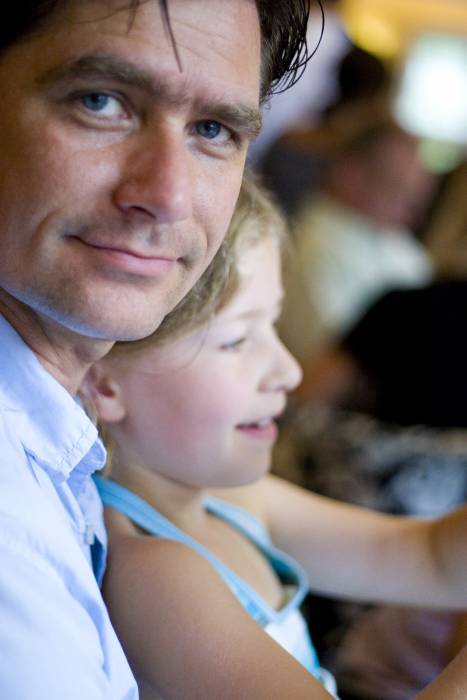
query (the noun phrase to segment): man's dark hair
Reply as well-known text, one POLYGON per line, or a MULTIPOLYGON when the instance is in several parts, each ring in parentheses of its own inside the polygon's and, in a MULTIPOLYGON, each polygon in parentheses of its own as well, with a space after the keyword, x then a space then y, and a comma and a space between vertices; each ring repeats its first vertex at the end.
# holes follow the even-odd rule
MULTIPOLYGON (((306 29, 311 0, 256 0, 260 20, 262 39, 262 100, 275 92, 279 92, 294 84, 299 77, 309 57, 306 40, 306 29)), ((8 19, 3 22, 0 29, 0 52, 25 36, 41 28, 55 9, 69 0, 17 0, 9 5, 8 19)), ((169 33, 176 52, 176 42, 171 32, 169 12, 170 0, 158 0, 169 33)), ((139 4, 148 0, 128 0, 128 8, 135 12, 139 4)))

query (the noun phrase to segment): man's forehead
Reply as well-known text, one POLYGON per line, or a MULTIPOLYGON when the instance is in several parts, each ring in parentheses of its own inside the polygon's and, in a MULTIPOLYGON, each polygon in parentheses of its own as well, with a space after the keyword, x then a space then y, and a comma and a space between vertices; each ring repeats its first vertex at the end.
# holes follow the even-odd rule
POLYGON ((178 49, 177 32, 180 26, 195 30, 198 34, 199 41, 203 39, 204 24, 210 19, 209 24, 216 27, 217 32, 212 32, 211 42, 215 42, 217 37, 223 43, 231 31, 238 31, 238 23, 243 22, 245 30, 255 28, 261 33, 260 22, 256 0, 56 0, 50 3, 52 7, 43 24, 45 28, 48 19, 50 23, 67 23, 71 26, 79 25, 93 32, 97 24, 113 23, 117 22, 128 34, 140 28, 152 30, 156 24, 162 29, 165 42, 172 50, 174 57, 178 60, 178 49))
MULTIPOLYGON (((121 50, 131 57, 131 61, 113 61, 112 73, 119 72, 122 80, 137 80, 141 85, 145 78, 141 69, 136 76, 138 61, 152 58, 159 63, 160 71, 170 69, 174 79, 163 84, 159 75, 158 82, 166 97, 180 103, 182 96, 183 76, 190 74, 191 64, 196 64, 202 78, 211 74, 224 79, 229 90, 237 83, 241 93, 246 95, 260 68, 260 33, 255 0, 172 0, 169 4, 170 16, 165 17, 159 0, 83 0, 67 0, 62 11, 58 10, 43 29, 50 37, 50 52, 57 43, 55 39, 65 34, 69 45, 68 60, 72 60, 80 53, 106 54, 111 49, 114 54, 121 50), (249 41, 250 46, 243 47, 242 36, 249 41), (252 11, 257 25, 251 26, 252 11), (73 42, 77 43, 73 51, 73 42)), ((99 70, 103 73, 107 69, 104 54, 99 66, 95 59, 93 67, 88 59, 76 64, 76 71, 99 70)))

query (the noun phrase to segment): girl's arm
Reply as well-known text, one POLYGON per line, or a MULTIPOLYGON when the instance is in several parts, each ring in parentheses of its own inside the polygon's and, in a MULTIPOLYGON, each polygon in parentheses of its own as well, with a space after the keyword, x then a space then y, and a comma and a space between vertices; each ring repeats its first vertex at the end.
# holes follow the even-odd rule
POLYGON ((141 700, 187 700, 283 700, 288 697, 297 700, 331 700, 330 696, 310 674, 276 643, 248 616, 210 564, 183 544, 146 537, 123 536, 113 539, 104 588, 104 594, 112 620, 141 688, 141 700))
POLYGON ((446 664, 450 662, 464 647, 467 647, 467 612, 463 612, 456 617, 453 633, 447 647, 445 659, 446 664))
POLYGON ((438 678, 428 686, 425 690, 418 694, 414 700, 464 700, 467 696, 467 647, 465 647, 461 653, 452 661, 438 678))
MULTIPOLYGON (((332 700, 330 696, 288 653, 284 651, 248 616, 210 565, 194 552, 178 543, 146 537, 117 537, 112 546, 104 591, 113 622, 140 685, 142 700, 241 700, 332 700)), ((431 686, 419 694, 415 700, 464 700, 467 695, 467 647, 431 686)))
POLYGON ((467 608, 467 507, 460 509, 438 519, 424 519, 389 516, 318 496, 275 477, 268 477, 249 489, 249 498, 260 508, 275 543, 297 559, 307 571, 312 589, 329 595, 376 602, 389 602, 401 604, 454 608, 467 608))

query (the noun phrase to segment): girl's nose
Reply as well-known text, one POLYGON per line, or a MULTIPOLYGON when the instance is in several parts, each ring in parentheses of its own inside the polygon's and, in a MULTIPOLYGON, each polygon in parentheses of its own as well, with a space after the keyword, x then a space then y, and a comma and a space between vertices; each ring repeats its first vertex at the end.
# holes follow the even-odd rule
POLYGON ((265 375, 261 384, 261 389, 267 391, 281 391, 290 392, 298 386, 302 378, 303 373, 299 364, 282 342, 277 336, 275 340, 274 359, 269 370, 265 375))

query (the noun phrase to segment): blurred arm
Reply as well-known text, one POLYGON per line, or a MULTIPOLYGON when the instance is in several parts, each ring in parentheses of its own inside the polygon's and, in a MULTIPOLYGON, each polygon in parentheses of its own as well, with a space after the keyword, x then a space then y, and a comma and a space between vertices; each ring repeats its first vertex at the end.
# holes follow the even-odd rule
POLYGON ((415 518, 390 516, 334 501, 314 494, 274 477, 268 477, 257 488, 257 499, 264 503, 264 515, 275 543, 297 559, 308 572, 312 589, 334 596, 371 601, 456 609, 467 607, 467 552, 465 546, 467 538, 467 506, 437 519, 428 520, 415 518))

